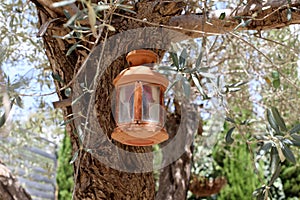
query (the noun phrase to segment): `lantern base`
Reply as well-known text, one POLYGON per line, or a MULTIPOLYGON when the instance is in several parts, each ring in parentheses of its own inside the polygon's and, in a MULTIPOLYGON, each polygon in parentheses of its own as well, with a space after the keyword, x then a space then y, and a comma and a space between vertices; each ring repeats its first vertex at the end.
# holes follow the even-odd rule
POLYGON ((168 139, 169 137, 165 129, 161 129, 160 131, 154 132, 153 132, 150 136, 148 131, 145 135, 142 130, 138 132, 126 132, 121 129, 118 127, 117 127, 112 134, 112 138, 117 141, 124 144, 134 146, 149 146, 160 143, 168 139), (148 137, 142 137, 146 135, 148 135, 148 137))

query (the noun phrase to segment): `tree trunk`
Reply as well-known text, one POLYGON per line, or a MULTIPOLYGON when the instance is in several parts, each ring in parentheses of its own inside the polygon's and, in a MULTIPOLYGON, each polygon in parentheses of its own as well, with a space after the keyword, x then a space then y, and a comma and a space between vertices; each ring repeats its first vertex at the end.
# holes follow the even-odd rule
MULTIPOLYGON (((197 133, 198 127, 199 116, 196 111, 195 105, 191 104, 187 101, 184 101, 179 109, 177 105, 177 112, 169 115, 168 120, 166 124, 167 130, 170 136, 170 141, 176 142, 176 149, 174 148, 170 149, 166 148, 163 149, 164 162, 168 164, 166 167, 161 170, 159 182, 159 189, 155 199, 162 200, 173 200, 178 199, 183 200, 187 198, 187 194, 189 187, 191 173, 193 146, 192 142, 195 134, 197 133), (174 158, 174 155, 182 155, 178 158, 174 158), (172 161, 177 160, 174 162, 172 161)), ((163 147, 167 144, 162 144, 163 147)))
MULTIPOLYGON (((49 6, 48 2, 40 1, 32 1, 37 5, 40 27, 39 35, 43 37, 47 56, 49 60, 53 73, 57 77, 55 83, 60 100, 64 100, 69 98, 66 92, 66 87, 70 87, 72 91, 73 104, 76 100, 76 105, 66 107, 63 112, 67 120, 72 120, 72 123, 68 123, 66 128, 71 138, 74 158, 77 158, 74 163, 75 179, 75 188, 73 198, 76 199, 154 199, 155 191, 155 187, 152 169, 152 156, 151 147, 132 147, 120 144, 110 139, 111 134, 115 125, 111 109, 111 104, 113 89, 112 81, 126 65, 124 57, 127 52, 131 50, 143 48, 150 48, 154 50, 161 42, 155 43, 151 41, 156 36, 149 33, 145 36, 139 32, 131 33, 122 38, 122 44, 119 40, 115 39, 112 44, 104 46, 104 43, 100 43, 100 46, 95 49, 91 57, 87 57, 88 53, 85 49, 78 49, 67 55, 68 50, 76 41, 75 39, 63 40, 55 36, 64 36, 68 34, 70 30, 62 25, 68 21, 58 9, 54 9, 49 6), (85 87, 92 88, 95 92, 89 96, 89 93, 79 100, 82 90, 82 83, 85 87), (94 79, 95 75, 100 71, 99 76, 94 79), (80 117, 75 120, 71 119, 78 117, 80 112, 80 117), (88 123, 83 122, 88 118, 88 123), (104 53, 100 59, 102 51, 104 53), (105 48, 104 52, 101 47, 105 48)), ((136 22, 125 18, 114 18, 112 24, 120 32, 129 29, 139 28, 142 24, 136 22)), ((166 19, 161 17, 159 13, 143 12, 149 8, 144 6, 141 11, 137 11, 140 18, 152 16, 158 22, 166 19)), ((91 44, 85 43, 86 47, 93 49, 91 44)), ((156 37, 161 40, 161 35, 156 37)), ((95 41, 91 37, 90 41, 95 41)), ((160 56, 161 52, 157 51, 160 56)))
POLYGON ((10 170, 0 161, 0 199, 11 200, 31 200, 31 198, 29 194, 21 187, 19 183, 16 179, 12 174, 10 170))
MULTIPOLYGON (((167 34, 161 27, 174 28, 194 37, 198 37, 218 26, 218 32, 214 31, 213 33, 224 33, 224 22, 219 20, 219 15, 215 14, 212 22, 217 24, 210 26, 204 26, 208 29, 199 26, 196 15, 178 16, 185 7, 184 1, 164 1, 160 0, 144 1, 138 1, 133 7, 134 14, 113 8, 106 12, 100 12, 101 18, 106 24, 110 24, 116 31, 112 33, 108 31, 112 27, 103 26, 99 29, 102 35, 96 39, 92 36, 81 34, 81 38, 75 33, 70 37, 65 37, 71 32, 71 28, 63 26, 68 20, 66 15, 73 15, 80 12, 81 4, 77 2, 63 7, 53 8, 52 3, 57 1, 31 0, 37 6, 40 28, 38 35, 43 38, 47 55, 54 75, 57 92, 60 100, 70 103, 69 87, 72 91, 73 105, 66 104, 64 110, 65 120, 72 120, 65 126, 71 138, 74 157, 75 181, 74 199, 154 199, 154 181, 152 171, 152 155, 150 147, 131 147, 123 145, 111 140, 111 134, 115 126, 111 108, 111 104, 113 93, 113 80, 122 69, 127 66, 124 58, 125 54, 131 50, 142 48, 147 48, 156 51, 160 56, 165 52, 157 49, 165 50, 171 41, 188 38, 179 34, 167 34), (122 37, 112 37, 123 32, 136 29, 139 31, 128 32, 122 37), (83 45, 71 51, 75 44, 83 45), (89 52, 87 48, 92 50, 92 56, 88 58, 89 52), (196 30, 186 30, 181 28, 191 28, 196 30), (101 45, 96 48, 93 42, 101 45), (146 26, 155 28, 146 30, 146 26), (193 28, 187 24, 192 23, 193 28), (169 27, 174 25, 179 27, 169 27)), ((189 127, 185 127, 188 131, 178 131, 187 134, 180 148, 184 150, 183 155, 175 164, 164 169, 160 181, 160 190, 157 195, 157 199, 184 199, 188 188, 189 172, 191 156, 191 146, 186 146, 185 142, 191 140, 192 136, 189 127)), ((292 9, 293 14, 291 20, 286 22, 286 18, 276 21, 282 28, 282 23, 292 24, 298 21, 297 9, 292 9)), ((264 25, 269 26, 269 23, 262 23, 257 19, 251 23, 260 25, 248 27, 261 30, 264 25)), ((232 14, 231 26, 225 31, 233 30, 239 22, 232 14)), ((76 25, 80 22, 81 27, 89 27, 89 23, 99 23, 82 19, 76 25)), ((284 6, 278 10, 281 16, 286 14, 288 7, 284 6)), ((202 14, 200 24, 206 23, 208 16, 202 14)), ((246 9, 244 15, 251 16, 252 10, 246 9)), ((174 158, 165 157, 167 163, 174 158)), ((300 6, 292 0, 293 6, 300 6)), ((94 14, 89 10, 89 18, 94 14)), ((164 155, 170 155, 167 150, 164 155)), ((269 14, 273 11, 268 9, 269 14)), ((226 15, 226 20, 230 16, 226 15)))

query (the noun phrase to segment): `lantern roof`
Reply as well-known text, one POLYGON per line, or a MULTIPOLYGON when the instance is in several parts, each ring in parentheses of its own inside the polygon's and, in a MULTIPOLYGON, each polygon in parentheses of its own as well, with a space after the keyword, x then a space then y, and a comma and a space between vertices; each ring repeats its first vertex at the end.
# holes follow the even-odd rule
POLYGON ((136 81, 140 81, 149 83, 153 83, 162 85, 165 87, 167 87, 169 83, 168 79, 159 73, 152 70, 151 69, 150 67, 142 65, 138 66, 130 67, 124 70, 114 79, 113 83, 115 86, 124 84, 129 83, 135 82, 136 81))
POLYGON ((149 50, 135 50, 128 53, 128 54, 126 58, 128 62, 128 63, 132 66, 124 70, 114 79, 113 83, 115 86, 133 82, 138 81, 163 85, 165 87, 167 87, 169 83, 168 79, 164 76, 159 73, 152 70, 152 67, 146 65, 148 64, 157 62, 158 56, 153 52, 149 50))

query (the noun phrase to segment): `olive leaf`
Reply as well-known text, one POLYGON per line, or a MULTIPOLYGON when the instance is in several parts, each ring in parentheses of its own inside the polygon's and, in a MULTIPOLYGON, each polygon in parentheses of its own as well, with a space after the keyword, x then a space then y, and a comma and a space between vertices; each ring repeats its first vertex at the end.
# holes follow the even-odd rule
POLYGON ((229 130, 226 134, 225 139, 226 143, 231 144, 234 142, 234 139, 232 138, 232 134, 235 128, 236 127, 233 127, 229 129, 229 130))
POLYGON ((76 160, 78 158, 79 150, 79 148, 74 154, 70 162, 70 164, 73 164, 76 160))
POLYGON ((186 77, 182 77, 182 85, 184 92, 184 93, 187 99, 188 98, 190 97, 191 90, 190 85, 186 77))
POLYGON ((291 137, 298 142, 300 142, 300 135, 298 134, 291 134, 291 137))
POLYGON ((172 59, 173 64, 176 66, 177 70, 179 70, 179 63, 177 54, 173 52, 170 52, 170 55, 172 59))
POLYGON ((300 131, 300 124, 298 124, 292 128, 289 132, 291 134, 296 133, 300 131))
POLYGON ((277 125, 279 126, 281 130, 286 131, 287 131, 287 129, 285 123, 278 110, 276 109, 278 108, 272 107, 271 106, 272 115, 273 115, 277 125))
POLYGON ((279 126, 278 126, 274 117, 272 114, 272 113, 270 109, 267 109, 267 119, 270 125, 275 131, 276 133, 280 133, 279 126))
POLYGON ((220 20, 226 19, 225 18, 226 15, 225 12, 222 12, 219 17, 220 20))
POLYGON ((276 170, 279 163, 279 155, 276 147, 272 147, 271 150, 271 158, 270 167, 271 173, 275 173, 276 170))
POLYGON ((183 49, 179 57, 179 65, 181 65, 183 67, 185 64, 186 60, 188 56, 187 51, 186 49, 183 49))
POLYGON ((279 177, 281 170, 281 166, 280 162, 277 166, 277 167, 271 178, 271 179, 268 184, 268 186, 274 185, 273 184, 278 177, 279 177))
POLYGON ((296 161, 295 157, 293 153, 289 148, 289 147, 283 144, 282 143, 282 147, 281 148, 284 155, 287 159, 288 160, 293 163, 294 163, 295 165, 296 161))
POLYGON ((266 154, 271 148, 273 146, 271 142, 265 142, 261 148, 259 149, 257 159, 258 160, 266 154))

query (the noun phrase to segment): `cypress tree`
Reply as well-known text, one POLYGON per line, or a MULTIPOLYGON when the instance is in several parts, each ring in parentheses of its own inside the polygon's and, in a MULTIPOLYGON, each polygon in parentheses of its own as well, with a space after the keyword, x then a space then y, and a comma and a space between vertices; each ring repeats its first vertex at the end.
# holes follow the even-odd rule
POLYGON ((71 151, 72 153, 71 146, 70 137, 68 136, 66 132, 65 132, 61 147, 58 154, 58 167, 57 176, 58 194, 58 198, 59 200, 72 199, 72 192, 74 184, 73 179, 73 168, 71 164, 70 165, 70 161, 72 158, 71 151))

